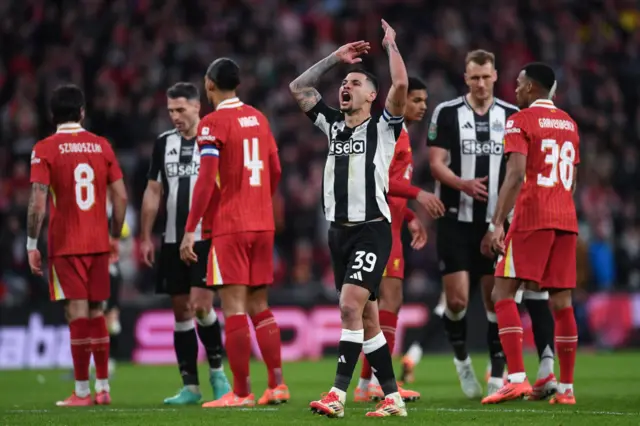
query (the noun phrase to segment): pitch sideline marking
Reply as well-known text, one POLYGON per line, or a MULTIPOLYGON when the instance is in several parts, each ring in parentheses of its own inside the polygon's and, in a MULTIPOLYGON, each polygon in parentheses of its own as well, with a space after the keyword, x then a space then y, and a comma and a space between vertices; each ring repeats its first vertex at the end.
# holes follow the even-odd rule
MULTIPOLYGON (((441 412, 464 413, 528 413, 539 414, 572 415, 576 414, 589 415, 614 416, 639 416, 640 413, 634 412, 598 411, 591 411, 575 410, 571 411, 555 410, 526 409, 514 408, 503 408, 498 410, 475 408, 440 408, 418 407, 410 407, 409 411, 441 412)), ((82 411, 97 412, 133 413, 152 412, 177 412, 181 410, 170 408, 107 408, 105 409, 90 409, 82 411)), ((1 411, 10 414, 32 414, 61 412, 61 409, 14 409, 1 411)), ((279 408, 267 407, 258 407, 254 408, 229 408, 238 411, 252 411, 275 412, 279 411, 279 408)), ((360 411, 369 410, 372 408, 356 407, 351 407, 348 409, 360 411)))

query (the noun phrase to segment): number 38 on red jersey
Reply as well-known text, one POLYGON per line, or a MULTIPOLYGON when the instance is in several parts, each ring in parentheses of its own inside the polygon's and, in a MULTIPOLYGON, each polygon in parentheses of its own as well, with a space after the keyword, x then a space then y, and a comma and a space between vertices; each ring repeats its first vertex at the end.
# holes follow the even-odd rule
POLYGON ((517 201, 512 227, 519 230, 555 229, 578 233, 577 217, 573 197, 576 168, 580 161, 578 128, 574 120, 564 111, 559 109, 550 100, 538 100, 529 107, 511 116, 506 124, 505 137, 505 154, 518 153, 527 156, 525 181, 517 201))

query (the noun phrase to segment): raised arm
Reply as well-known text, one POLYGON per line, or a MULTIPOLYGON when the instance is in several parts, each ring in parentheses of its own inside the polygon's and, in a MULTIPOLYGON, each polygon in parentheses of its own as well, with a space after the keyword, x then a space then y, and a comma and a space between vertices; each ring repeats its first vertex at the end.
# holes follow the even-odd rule
POLYGON ((395 40, 396 34, 392 27, 383 19, 382 22, 382 27, 385 33, 382 43, 383 47, 388 54, 389 60, 390 73, 392 81, 392 85, 388 93, 385 104, 385 108, 392 116, 396 117, 403 116, 407 99, 408 77, 405 64, 396 44, 395 40))
POLYGON ((348 43, 315 64, 290 83, 289 87, 292 94, 303 112, 308 112, 320 101, 321 97, 315 86, 322 75, 338 63, 342 62, 352 64, 363 62, 359 56, 368 52, 369 47, 369 43, 364 41, 356 41, 358 42, 348 43))

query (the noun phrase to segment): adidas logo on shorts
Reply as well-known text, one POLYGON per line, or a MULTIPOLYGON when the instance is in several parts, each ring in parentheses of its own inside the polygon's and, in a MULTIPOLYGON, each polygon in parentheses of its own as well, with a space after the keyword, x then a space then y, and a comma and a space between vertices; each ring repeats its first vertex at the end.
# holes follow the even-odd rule
POLYGON ((360 281, 362 281, 362 275, 360 271, 358 271, 354 273, 348 278, 360 281))

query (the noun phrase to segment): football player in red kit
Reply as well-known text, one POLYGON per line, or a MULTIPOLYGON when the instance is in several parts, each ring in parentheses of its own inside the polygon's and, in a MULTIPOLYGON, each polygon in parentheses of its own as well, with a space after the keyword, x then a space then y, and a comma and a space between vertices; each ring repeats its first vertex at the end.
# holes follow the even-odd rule
POLYGON ((31 177, 32 189, 28 212, 28 255, 31 271, 37 275, 43 275, 40 251, 37 247, 37 241, 45 215, 48 193, 50 213, 48 235, 48 256, 50 296, 53 301, 65 301, 65 313, 69 321, 71 350, 74 365, 75 391, 67 400, 57 402, 58 406, 87 406, 93 404, 89 384, 90 359, 93 353, 96 370, 95 403, 105 405, 110 403, 108 375, 109 351, 109 335, 103 311, 104 302, 110 297, 110 283, 109 264, 117 260, 118 244, 126 214, 127 198, 121 170, 111 146, 107 140, 83 129, 80 123, 84 120, 84 95, 78 87, 71 85, 58 87, 53 93, 50 104, 53 121, 57 128, 55 134, 37 143, 34 147, 31 160, 31 177), (109 188, 113 209, 110 236, 107 215, 107 192, 109 188))
POLYGON ((208 263, 207 285, 218 286, 225 322, 226 348, 229 362, 234 378, 233 391, 218 400, 205 403, 204 408, 255 406, 255 398, 250 388, 249 367, 251 348, 248 313, 253 323, 258 342, 269 376, 268 388, 257 404, 278 404, 289 400, 289 391, 282 378, 280 330, 267 304, 267 288, 273 281, 273 268, 274 224, 272 199, 281 175, 276 143, 266 117, 258 110, 240 101, 235 92, 240 81, 238 64, 227 58, 220 58, 209 66, 205 78, 207 97, 217 110, 200 120, 197 140, 202 160, 181 248, 181 258, 188 262, 206 261, 197 257, 193 250, 195 228, 204 215, 204 232, 211 230, 212 242, 208 263))
MULTIPOLYGON (((404 277, 404 264, 403 246, 401 237, 402 225, 406 221, 413 238, 411 245, 416 250, 423 248, 426 243, 426 232, 421 222, 407 206, 407 200, 416 199, 435 219, 444 213, 444 206, 436 196, 411 185, 413 168, 412 151, 406 124, 396 144, 394 155, 389 172, 389 189, 388 198, 392 219, 392 247, 380 288, 379 305, 380 326, 392 353, 395 345, 395 336, 399 313, 402 302, 402 281, 404 277)), ((410 76, 408 83, 408 94, 404 117, 405 122, 409 125, 422 120, 427 110, 427 94, 426 85, 419 79, 410 76)), ((359 402, 383 399, 384 395, 365 356, 363 362, 358 385, 355 390, 354 401, 359 402)), ((420 398, 420 393, 398 386, 398 390, 404 401, 415 401, 420 398)))
POLYGON ((577 216, 573 198, 576 182, 577 167, 580 161, 578 128, 574 120, 551 101, 556 87, 555 74, 549 66, 541 63, 533 63, 524 67, 517 79, 516 98, 522 110, 511 116, 505 127, 505 154, 509 155, 506 176, 500 192, 497 208, 489 228, 493 250, 500 255, 495 272, 496 279, 492 294, 498 322, 500 339, 508 364, 508 382, 497 392, 483 399, 483 404, 498 403, 528 396, 532 391, 524 368, 522 342, 523 330, 514 296, 522 281, 536 284, 550 291, 550 302, 555 318, 555 341, 560 367, 560 381, 556 395, 549 402, 553 404, 575 404, 573 389, 573 374, 578 340, 576 323, 572 306, 572 290, 576 285, 576 256, 578 229, 577 216), (513 220, 505 239, 503 224, 515 204, 515 212, 513 220))

